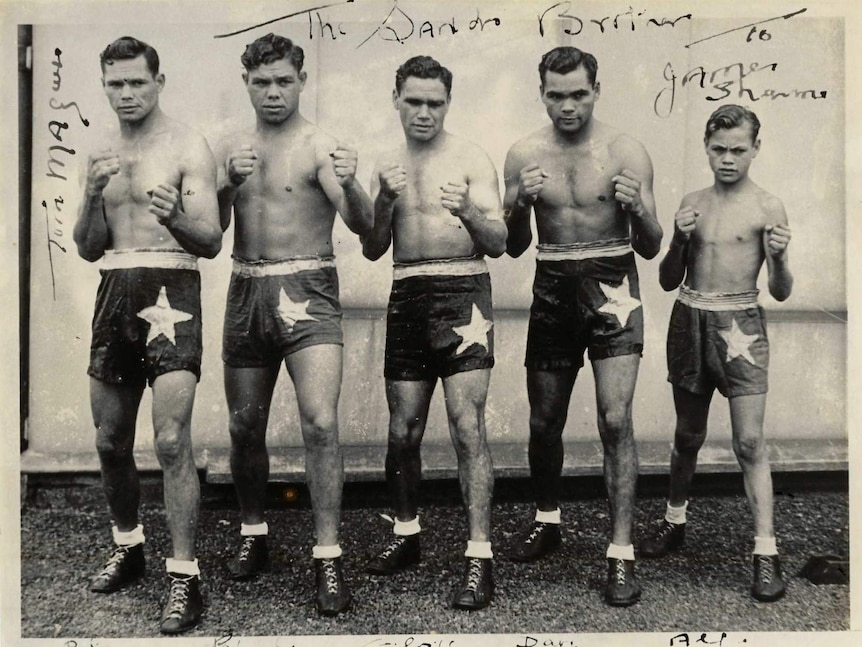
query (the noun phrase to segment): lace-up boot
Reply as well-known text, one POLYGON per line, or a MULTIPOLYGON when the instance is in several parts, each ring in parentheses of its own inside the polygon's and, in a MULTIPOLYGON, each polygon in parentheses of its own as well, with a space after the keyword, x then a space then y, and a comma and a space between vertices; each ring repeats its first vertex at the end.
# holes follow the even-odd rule
POLYGON ((605 593, 605 600, 609 605, 623 607, 635 604, 640 599, 642 590, 635 578, 634 567, 634 560, 607 558, 608 565, 607 582, 605 593))
POLYGON ((335 558, 314 559, 316 575, 317 596, 316 600, 318 611, 321 615, 333 616, 348 609, 351 603, 351 595, 343 576, 341 557, 335 558))
POLYGON ((763 602, 774 602, 784 596, 786 590, 786 586, 782 576, 780 562, 778 555, 760 555, 756 554, 752 556, 753 568, 753 580, 751 594, 756 600, 763 602))
POLYGON ((200 621, 203 608, 203 601, 200 590, 199 576, 193 575, 185 575, 169 572, 170 588, 167 602, 162 613, 160 625, 160 631, 164 634, 178 634, 194 628, 200 621))
POLYGON ((534 522, 530 528, 516 541, 509 554, 511 560, 519 562, 530 562, 535 561, 557 550, 561 544, 561 534, 559 524, 554 523, 534 522))
POLYGON ((492 572, 492 559, 469 557, 466 562, 462 584, 456 589, 451 604, 453 608, 469 610, 476 610, 488 607, 493 597, 494 586, 492 572))
POLYGON ((419 534, 404 536, 398 535, 374 558, 367 564, 366 569, 367 573, 378 575, 390 575, 406 567, 419 563, 421 556, 419 534))
POLYGON ((663 519, 658 525, 653 534, 641 542, 639 549, 640 556, 648 558, 654 558, 664 556, 670 552, 679 548, 683 544, 685 533, 685 524, 675 524, 663 519))
POLYGON ((236 555, 229 561, 227 566, 231 579, 242 580, 253 578, 268 568, 268 548, 266 535, 242 536, 242 542, 236 555))
POLYGON ((145 574, 145 560, 143 550, 143 543, 131 546, 116 546, 102 570, 90 580, 90 590, 94 592, 109 593, 116 591, 134 582, 145 574))

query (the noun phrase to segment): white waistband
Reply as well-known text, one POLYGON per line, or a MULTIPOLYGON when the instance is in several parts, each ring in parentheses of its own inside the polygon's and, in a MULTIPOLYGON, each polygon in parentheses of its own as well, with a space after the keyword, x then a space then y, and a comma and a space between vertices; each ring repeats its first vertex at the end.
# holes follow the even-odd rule
POLYGON ((107 270, 120 269, 147 268, 197 270, 197 257, 181 249, 171 248, 132 248, 117 250, 106 250, 102 260, 102 268, 107 270))
POLYGON ((678 298, 679 302, 696 309, 711 311, 726 311, 743 310, 758 306, 758 300, 759 290, 753 290, 735 293, 715 292, 699 292, 681 284, 678 298))
POLYGON ((247 261, 237 258, 233 258, 233 273, 238 276, 259 278, 260 277, 290 275, 305 271, 325 268, 336 267, 334 257, 318 257, 300 257, 278 260, 247 261))
POLYGON ((594 258, 623 256, 633 251, 629 238, 621 238, 583 243, 570 243, 560 244, 542 243, 537 246, 537 253, 536 260, 541 261, 585 260, 594 258))
POLYGON ((483 258, 466 258, 462 259, 446 259, 416 262, 412 263, 395 263, 393 269, 393 279, 398 280, 415 276, 466 276, 484 274, 488 272, 487 264, 483 258))

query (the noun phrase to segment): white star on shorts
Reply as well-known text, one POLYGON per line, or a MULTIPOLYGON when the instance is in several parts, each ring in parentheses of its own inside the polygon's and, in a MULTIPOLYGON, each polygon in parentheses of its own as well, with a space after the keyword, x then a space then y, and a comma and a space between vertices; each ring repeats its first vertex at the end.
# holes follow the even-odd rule
POLYGON ((726 363, 737 357, 741 357, 756 367, 757 363, 751 354, 750 347, 753 342, 758 339, 759 334, 750 335, 743 333, 735 318, 733 318, 730 331, 719 331, 720 336, 723 338, 727 345, 727 352, 726 363))
POLYGON ((624 277, 620 286, 616 287, 600 282, 599 285, 608 301, 597 310, 602 312, 615 316, 623 327, 627 325, 630 313, 642 305, 638 299, 632 297, 631 295, 628 277, 624 277))
POLYGON ((293 302, 281 286, 279 297, 279 305, 277 310, 279 315, 287 325, 287 329, 288 333, 292 333, 295 325, 298 321, 319 321, 318 319, 308 314, 307 309, 311 299, 301 302, 293 302))
POLYGON ((472 304, 471 318, 469 324, 452 328, 454 333, 463 339, 462 340, 456 351, 456 355, 460 354, 465 351, 475 343, 483 347, 488 351, 488 332, 493 328, 493 323, 485 319, 480 310, 476 304, 472 304))
POLYGON ((192 314, 177 310, 171 307, 166 294, 166 287, 162 285, 155 305, 145 308, 136 315, 150 324, 147 339, 147 345, 162 334, 173 344, 176 345, 175 334, 175 324, 187 321, 193 318, 192 314))

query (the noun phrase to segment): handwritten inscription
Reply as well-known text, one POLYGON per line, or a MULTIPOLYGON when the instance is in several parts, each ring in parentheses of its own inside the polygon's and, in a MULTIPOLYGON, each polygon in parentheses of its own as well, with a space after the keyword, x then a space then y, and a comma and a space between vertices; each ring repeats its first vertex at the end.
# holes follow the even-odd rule
POLYGON ((827 99, 828 90, 802 89, 779 89, 770 88, 755 90, 746 85, 746 79, 760 72, 775 72, 779 66, 777 62, 765 64, 757 62, 747 63, 734 63, 708 71, 702 66, 691 68, 680 79, 669 61, 664 68, 663 77, 667 83, 656 95, 653 105, 655 114, 660 117, 666 118, 670 116, 675 105, 677 86, 693 85, 707 92, 703 99, 713 102, 729 99, 755 102, 765 99, 773 100, 790 98, 801 99, 827 99))
MULTIPOLYGON (((715 645, 722 646, 724 641, 728 636, 723 631, 718 638, 710 638, 707 633, 701 633, 697 639, 690 638, 688 633, 682 633, 672 637, 669 644, 670 647, 687 647, 693 644, 715 645)), ((742 639, 741 642, 746 643, 747 639, 742 639)))
POLYGON ((395 638, 389 638, 378 636, 362 646, 365 647, 453 647, 456 643, 455 639, 445 638, 429 638, 409 636, 405 638, 401 637, 395 638))
POLYGON ((573 2, 563 1, 550 6, 538 16, 538 30, 540 36, 545 37, 545 18, 559 19, 564 21, 563 33, 572 36, 576 36, 591 28, 594 33, 596 26, 601 34, 611 31, 626 29, 632 32, 637 31, 637 25, 659 27, 675 27, 680 20, 692 20, 692 13, 681 14, 675 18, 661 17, 641 18, 647 13, 647 9, 636 11, 630 6, 627 11, 598 18, 585 18, 569 13, 573 2))
MULTIPOLYGON (((56 118, 49 119, 46 127, 54 142, 47 149, 46 177, 57 182, 66 183, 68 179, 65 168, 70 157, 76 155, 76 150, 67 144, 64 138, 69 136, 70 124, 76 124, 75 117, 85 127, 89 127, 90 121, 84 117, 75 101, 63 102, 53 95, 48 102, 49 108, 57 113, 56 118), (74 109, 72 120, 68 120, 64 113, 74 109)), ((53 254, 55 250, 65 254, 67 250, 63 243, 64 235, 63 195, 58 193, 52 200, 42 200, 47 232, 47 248, 51 272, 53 296, 56 301, 56 281, 54 273, 54 261, 53 254)), ((51 77, 51 88, 54 93, 59 93, 63 86, 62 67, 62 51, 58 46, 54 51, 54 59, 50 62, 53 69, 51 77)))
POLYGON ((517 643, 516 647, 576 647, 575 641, 570 639, 565 639, 543 638, 541 639, 526 635, 523 640, 517 643))

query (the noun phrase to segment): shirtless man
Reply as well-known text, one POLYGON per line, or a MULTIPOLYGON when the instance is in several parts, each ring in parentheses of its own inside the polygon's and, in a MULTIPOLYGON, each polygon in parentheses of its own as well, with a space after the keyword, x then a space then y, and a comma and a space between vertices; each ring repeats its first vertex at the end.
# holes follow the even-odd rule
POLYGON ((456 450, 461 491, 466 506, 469 528, 464 576, 451 601, 454 608, 479 609, 488 606, 493 595, 490 507, 493 485, 492 461, 486 439, 484 411, 493 357, 493 322, 490 281, 483 255, 500 256, 505 250, 506 229, 502 219, 497 174, 487 155, 479 147, 444 130, 444 121, 450 105, 452 73, 428 56, 416 56, 397 69, 393 99, 406 139, 404 144, 380 156, 372 177, 372 196, 375 201, 375 225, 371 233, 363 237, 363 254, 375 261, 393 244, 394 278, 388 310, 385 361, 386 390, 390 413, 386 473, 396 513, 393 540, 368 564, 367 571, 385 576, 420 560, 418 491, 421 474, 420 447, 437 378, 442 378, 451 437, 456 450))
POLYGON ((533 561, 558 548, 561 542, 559 500, 563 449, 562 436, 575 379, 587 348, 595 377, 599 434, 605 451, 604 471, 612 523, 612 540, 607 552, 608 574, 605 598, 610 605, 625 606, 638 602, 641 590, 635 579, 631 532, 637 473, 637 458, 632 426, 632 401, 643 343, 643 316, 633 250, 649 260, 659 251, 662 232, 655 215, 652 162, 643 146, 631 137, 592 117, 600 92, 596 58, 573 47, 559 47, 545 54, 539 66, 541 97, 552 123, 512 145, 505 164, 508 253, 517 258, 531 243, 530 213, 534 210, 539 241, 525 364, 530 411, 529 463, 537 504, 536 520, 514 546, 511 557, 518 561, 533 561))
POLYGON ((766 261, 769 293, 780 302, 790 297, 793 279, 788 267, 787 248, 791 235, 783 203, 749 178, 749 169, 760 148, 758 117, 747 108, 726 104, 715 111, 707 122, 704 142, 715 184, 685 196, 675 217, 674 236, 660 267, 660 283, 665 290, 681 289, 671 317, 667 341, 668 379, 672 384, 677 420, 670 469, 670 487, 666 515, 652 536, 641 543, 640 552, 644 557, 659 557, 680 546, 684 538, 688 492, 696 466, 697 454, 706 437, 709 406, 715 388, 729 400, 733 448, 742 469, 746 494, 754 519, 753 579, 751 593, 758 601, 775 601, 785 593, 774 533, 772 480, 762 428, 766 401, 769 350, 763 310, 758 306, 757 276, 766 261))
POLYGON ((174 555, 165 561, 171 589, 160 622, 161 633, 174 634, 193 628, 200 620, 202 606, 195 546, 200 484, 193 459, 190 423, 201 358, 200 278, 197 269, 197 256, 213 257, 220 251, 222 234, 218 224, 214 159, 203 137, 161 112, 158 98, 166 83, 154 48, 129 36, 111 43, 101 54, 102 85, 119 122, 119 133, 105 141, 103 148, 89 157, 84 180, 84 196, 73 234, 79 255, 90 262, 104 259, 96 302, 89 369, 91 402, 103 483, 113 521, 115 548, 102 571, 91 580, 90 590, 110 594, 144 575, 144 532, 138 516, 140 490, 133 452, 137 412, 146 383, 153 389, 152 413, 156 453, 163 472, 166 511, 174 555))
POLYGON ((230 134, 217 148, 219 204, 223 229, 229 226, 232 209, 235 214, 234 265, 227 301, 223 344, 224 376, 231 441, 231 470, 241 509, 241 546, 227 567, 234 580, 252 578, 268 565, 264 503, 269 467, 265 438, 272 396, 282 360, 293 382, 299 409, 301 431, 306 450, 306 474, 311 495, 316 541, 313 551, 317 586, 316 604, 320 613, 331 616, 349 608, 351 597, 342 572, 339 530, 343 475, 342 454, 338 440, 337 409, 342 377, 342 336, 337 274, 333 255, 332 230, 337 210, 353 233, 362 233, 372 227, 373 205, 355 178, 357 153, 307 121, 299 112, 299 102, 306 78, 303 49, 283 37, 269 33, 248 45, 240 60, 245 68, 242 77, 257 117, 255 130, 230 134))

